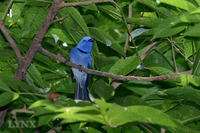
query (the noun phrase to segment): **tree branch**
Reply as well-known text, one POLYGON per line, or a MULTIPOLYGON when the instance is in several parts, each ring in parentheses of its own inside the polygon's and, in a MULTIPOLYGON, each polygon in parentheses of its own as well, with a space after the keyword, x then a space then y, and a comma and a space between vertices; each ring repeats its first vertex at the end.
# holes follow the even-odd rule
POLYGON ((31 63, 33 58, 36 53, 38 49, 38 47, 42 46, 41 45, 41 42, 47 30, 54 20, 53 20, 58 11, 60 7, 60 4, 64 1, 60 0, 55 0, 50 10, 49 10, 45 19, 42 23, 40 28, 37 32, 34 38, 33 39, 32 43, 24 57, 24 60, 20 63, 18 65, 17 71, 15 72, 15 76, 17 80, 21 80, 26 71, 31 63))
POLYGON ((60 4, 60 8, 65 7, 74 6, 87 5, 98 3, 112 2, 112 0, 93 0, 91 1, 82 2, 72 3, 65 3, 63 2, 60 4))
MULTIPOLYGON (((45 49, 44 50, 41 46, 38 50, 38 52, 39 52, 51 58, 59 61, 60 62, 64 63, 69 66, 75 68, 80 69, 78 70, 84 71, 89 74, 93 74, 106 77, 115 79, 121 81, 135 80, 140 81, 148 81, 161 80, 165 80, 169 78, 173 78, 177 76, 177 75, 186 74, 186 71, 185 73, 175 73, 167 75, 162 76, 148 77, 141 77, 129 76, 117 75, 110 73, 103 72, 96 70, 88 69, 77 65, 72 63, 69 61, 66 62, 66 59, 62 57, 56 55, 50 52, 45 49)), ((187 72, 187 73, 191 73, 192 72, 187 72)))
POLYGON ((17 58, 17 60, 20 60, 22 57, 20 52, 15 42, 8 32, 7 32, 6 28, 3 23, 3 20, 0 20, 0 29, 9 43, 15 54, 17 58))

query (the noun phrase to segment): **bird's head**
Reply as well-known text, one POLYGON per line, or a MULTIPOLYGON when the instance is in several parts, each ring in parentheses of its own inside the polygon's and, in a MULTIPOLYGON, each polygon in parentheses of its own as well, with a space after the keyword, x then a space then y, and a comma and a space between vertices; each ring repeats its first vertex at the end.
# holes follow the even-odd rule
POLYGON ((92 47, 94 39, 93 39, 90 37, 84 37, 84 39, 83 37, 77 46, 78 49, 84 52, 89 53, 91 52, 92 47))

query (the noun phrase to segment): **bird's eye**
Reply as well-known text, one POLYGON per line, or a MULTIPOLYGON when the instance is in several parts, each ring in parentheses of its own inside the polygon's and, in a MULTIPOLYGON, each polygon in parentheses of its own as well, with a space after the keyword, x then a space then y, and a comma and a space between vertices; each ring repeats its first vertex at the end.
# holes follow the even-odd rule
POLYGON ((86 42, 86 40, 83 40, 83 42, 86 42))

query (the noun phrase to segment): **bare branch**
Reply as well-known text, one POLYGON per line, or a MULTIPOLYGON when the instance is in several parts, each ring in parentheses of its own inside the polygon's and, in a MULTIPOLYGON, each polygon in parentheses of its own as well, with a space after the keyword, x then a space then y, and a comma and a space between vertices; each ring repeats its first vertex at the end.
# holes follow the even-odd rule
POLYGON ((52 23, 54 18, 58 11, 60 7, 59 8, 60 4, 64 1, 60 0, 55 0, 50 10, 49 10, 45 19, 42 23, 40 28, 37 32, 34 38, 33 39, 32 43, 24 57, 24 60, 19 64, 18 65, 17 71, 15 73, 15 79, 20 80, 21 80, 26 71, 30 64, 39 47, 41 46, 41 42, 44 36, 44 35, 49 27, 52 23))
POLYGON ((0 20, 0 29, 9 43, 13 50, 18 60, 20 60, 22 57, 20 52, 15 42, 8 32, 7 32, 6 28, 3 23, 3 20, 0 20))
POLYGON ((176 63, 175 55, 174 50, 174 48, 173 45, 174 47, 174 43, 171 36, 170 39, 171 41, 169 42, 171 42, 172 54, 174 65, 174 70, 176 74, 178 71, 176 63))
POLYGON ((53 20, 53 23, 64 20, 64 19, 68 17, 69 16, 67 16, 53 20))
POLYGON ((8 11, 14 0, 11 0, 6 8, 6 9, 1 19, 3 21, 8 11))
POLYGON ((59 61, 60 62, 64 63, 69 66, 75 68, 80 69, 78 70, 84 71, 89 74, 93 74, 106 77, 111 78, 122 81, 134 80, 141 81, 148 81, 161 80, 165 80, 169 78, 173 78, 177 76, 177 75, 186 74, 184 73, 175 73, 167 75, 162 76, 148 77, 141 77, 129 76, 117 75, 110 73, 103 72, 96 70, 88 69, 77 65, 70 62, 71 61, 65 61, 67 60, 62 57, 58 56, 50 52, 45 49, 43 49, 42 47, 38 49, 38 53, 39 52, 51 58, 59 61))
MULTIPOLYGON (((126 43, 125 41, 124 49, 125 54, 126 53, 128 46, 129 38, 129 34, 127 34, 126 43)), ((129 4, 129 9, 128 18, 132 18, 132 3, 129 4)), ((129 32, 131 32, 131 24, 127 24, 127 29, 128 27, 129 32)))
POLYGON ((62 2, 60 5, 60 8, 65 7, 74 6, 87 5, 98 3, 112 2, 112 0, 94 0, 92 1, 81 2, 73 3, 66 3, 62 2))
POLYGON ((154 49, 155 49, 156 44, 157 44, 161 41, 158 41, 154 42, 151 44, 149 46, 141 56, 140 57, 142 61, 145 57, 146 58, 147 55, 154 49))

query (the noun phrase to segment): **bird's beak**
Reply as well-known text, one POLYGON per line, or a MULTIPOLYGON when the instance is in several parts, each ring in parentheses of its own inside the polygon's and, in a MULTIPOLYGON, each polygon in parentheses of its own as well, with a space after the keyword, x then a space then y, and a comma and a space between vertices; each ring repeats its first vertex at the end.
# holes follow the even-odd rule
POLYGON ((92 42, 96 39, 94 38, 89 39, 88 41, 92 42))

